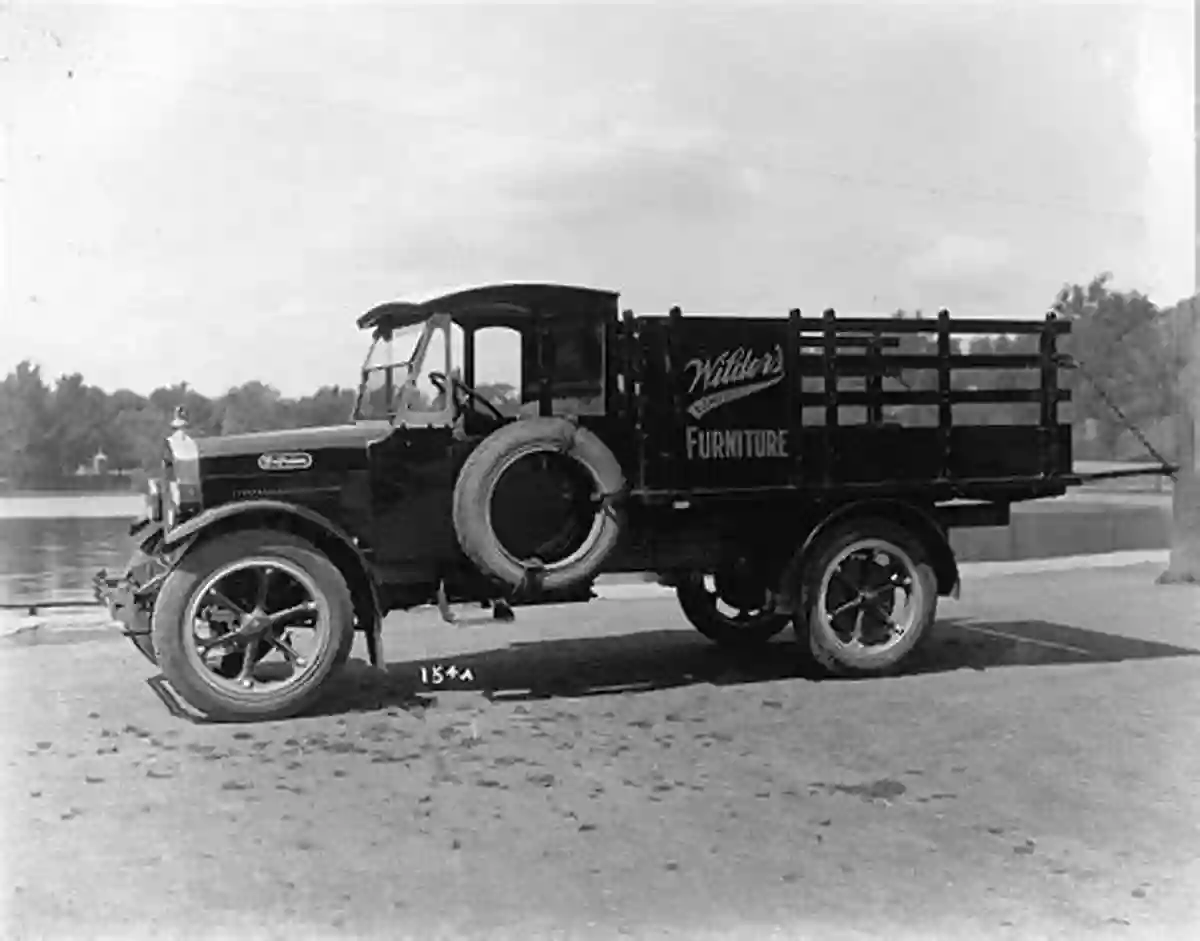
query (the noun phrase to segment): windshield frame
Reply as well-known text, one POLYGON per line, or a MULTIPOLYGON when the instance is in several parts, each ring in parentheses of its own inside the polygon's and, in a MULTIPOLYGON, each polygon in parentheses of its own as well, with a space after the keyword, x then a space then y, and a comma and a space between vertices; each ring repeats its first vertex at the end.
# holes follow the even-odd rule
POLYGON ((420 322, 392 330, 381 326, 375 330, 366 356, 360 369, 360 379, 352 417, 353 422, 399 425, 452 425, 457 417, 457 404, 452 389, 448 388, 443 407, 439 409, 413 408, 412 396, 404 393, 415 391, 417 378, 421 375, 431 342, 438 331, 444 331, 446 361, 438 371, 444 371, 450 384, 457 379, 453 364, 450 328, 452 321, 448 314, 434 314, 420 322), (386 415, 365 414, 364 408, 371 376, 380 371, 384 376, 386 415), (408 360, 399 360, 395 354, 396 340, 405 336, 416 336, 408 360), (381 349, 385 352, 382 358, 378 355, 381 349))

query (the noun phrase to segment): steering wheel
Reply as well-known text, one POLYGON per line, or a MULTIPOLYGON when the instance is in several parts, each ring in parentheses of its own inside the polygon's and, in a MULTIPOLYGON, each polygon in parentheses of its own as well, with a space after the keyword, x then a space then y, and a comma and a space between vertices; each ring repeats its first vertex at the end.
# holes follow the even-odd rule
MULTIPOLYGON (((454 386, 456 390, 461 391, 468 400, 472 400, 479 403, 492 413, 498 422, 503 423, 508 421, 495 405, 476 390, 460 382, 455 382, 454 386)), ((442 395, 446 394, 448 381, 444 373, 434 371, 428 374, 429 379, 442 395)))

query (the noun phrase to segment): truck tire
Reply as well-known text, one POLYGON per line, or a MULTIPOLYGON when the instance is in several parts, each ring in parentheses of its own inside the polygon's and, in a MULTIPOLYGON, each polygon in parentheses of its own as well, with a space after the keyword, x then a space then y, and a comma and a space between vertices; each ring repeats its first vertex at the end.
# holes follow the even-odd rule
POLYGON ((617 544, 623 526, 617 502, 624 492, 625 480, 619 463, 609 448, 593 433, 562 417, 538 417, 509 423, 489 435, 469 456, 458 475, 453 496, 453 523, 462 550, 481 572, 516 590, 538 587, 546 591, 559 591, 591 582, 617 544), (582 544, 564 558, 548 560, 518 559, 502 544, 493 527, 491 505, 496 486, 506 471, 522 458, 540 453, 558 453, 573 459, 585 471, 593 488, 594 519, 582 544))
POLYGON ((344 666, 349 660, 352 650, 356 631, 352 629, 346 631, 343 639, 335 655, 334 664, 335 669, 344 666))
POLYGON ((721 646, 731 649, 751 649, 763 646, 787 627, 791 619, 789 615, 776 612, 768 601, 764 589, 761 606, 743 607, 734 600, 724 598, 719 579, 712 590, 707 586, 705 573, 690 571, 672 579, 681 608, 689 623, 708 639, 721 646), (718 606, 718 601, 724 601, 738 609, 735 615, 727 615, 718 606))
POLYGON ((315 703, 353 634, 353 608, 350 592, 338 568, 309 542, 293 534, 269 530, 242 530, 219 535, 193 549, 165 580, 155 602, 152 620, 154 645, 164 677, 187 703, 209 718, 221 721, 269 721, 293 716, 315 703), (239 678, 249 647, 251 665, 261 669, 263 655, 278 648, 265 637, 273 636, 295 653, 290 643, 279 638, 293 621, 311 617, 317 649, 297 662, 284 655, 290 671, 280 687, 270 687, 257 675, 239 678), (241 640, 230 639, 230 624, 206 638, 195 637, 196 621, 212 626, 211 602, 224 609, 227 621, 233 617, 232 606, 248 614, 291 612, 291 617, 279 622, 271 631, 241 640))
POLYGON ((899 524, 887 519, 871 517, 845 520, 817 539, 803 567, 802 601, 794 620, 796 638, 802 649, 830 673, 843 676, 875 676, 895 673, 929 640, 936 615, 937 580, 924 542, 899 524), (904 613, 897 618, 898 595, 904 594, 904 613))

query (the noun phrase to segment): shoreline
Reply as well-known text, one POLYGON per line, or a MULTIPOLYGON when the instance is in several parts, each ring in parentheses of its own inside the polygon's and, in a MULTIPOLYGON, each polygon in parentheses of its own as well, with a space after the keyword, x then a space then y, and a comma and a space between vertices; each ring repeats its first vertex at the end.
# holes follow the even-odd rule
POLYGON ((41 493, 25 491, 18 494, 0 494, 0 521, 46 519, 119 519, 136 517, 145 505, 145 497, 141 492, 115 491, 96 493, 81 493, 62 491, 41 493))

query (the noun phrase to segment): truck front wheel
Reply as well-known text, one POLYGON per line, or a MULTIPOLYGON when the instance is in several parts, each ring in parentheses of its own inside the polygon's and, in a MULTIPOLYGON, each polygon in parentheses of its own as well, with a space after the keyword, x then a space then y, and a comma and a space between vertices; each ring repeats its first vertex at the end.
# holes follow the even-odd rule
POLYGON ((290 717, 313 704, 353 635, 353 605, 346 582, 336 566, 307 541, 288 533, 268 530, 235 531, 215 537, 188 554, 164 582, 155 604, 152 621, 154 646, 163 675, 184 700, 207 717, 224 721, 264 721, 290 717))
POLYGON ((855 676, 882 675, 897 672, 930 637, 936 614, 937 580, 924 543, 898 523, 883 518, 859 518, 836 524, 812 546, 803 570, 803 603, 794 621, 797 640, 814 659, 833 674, 855 676))

